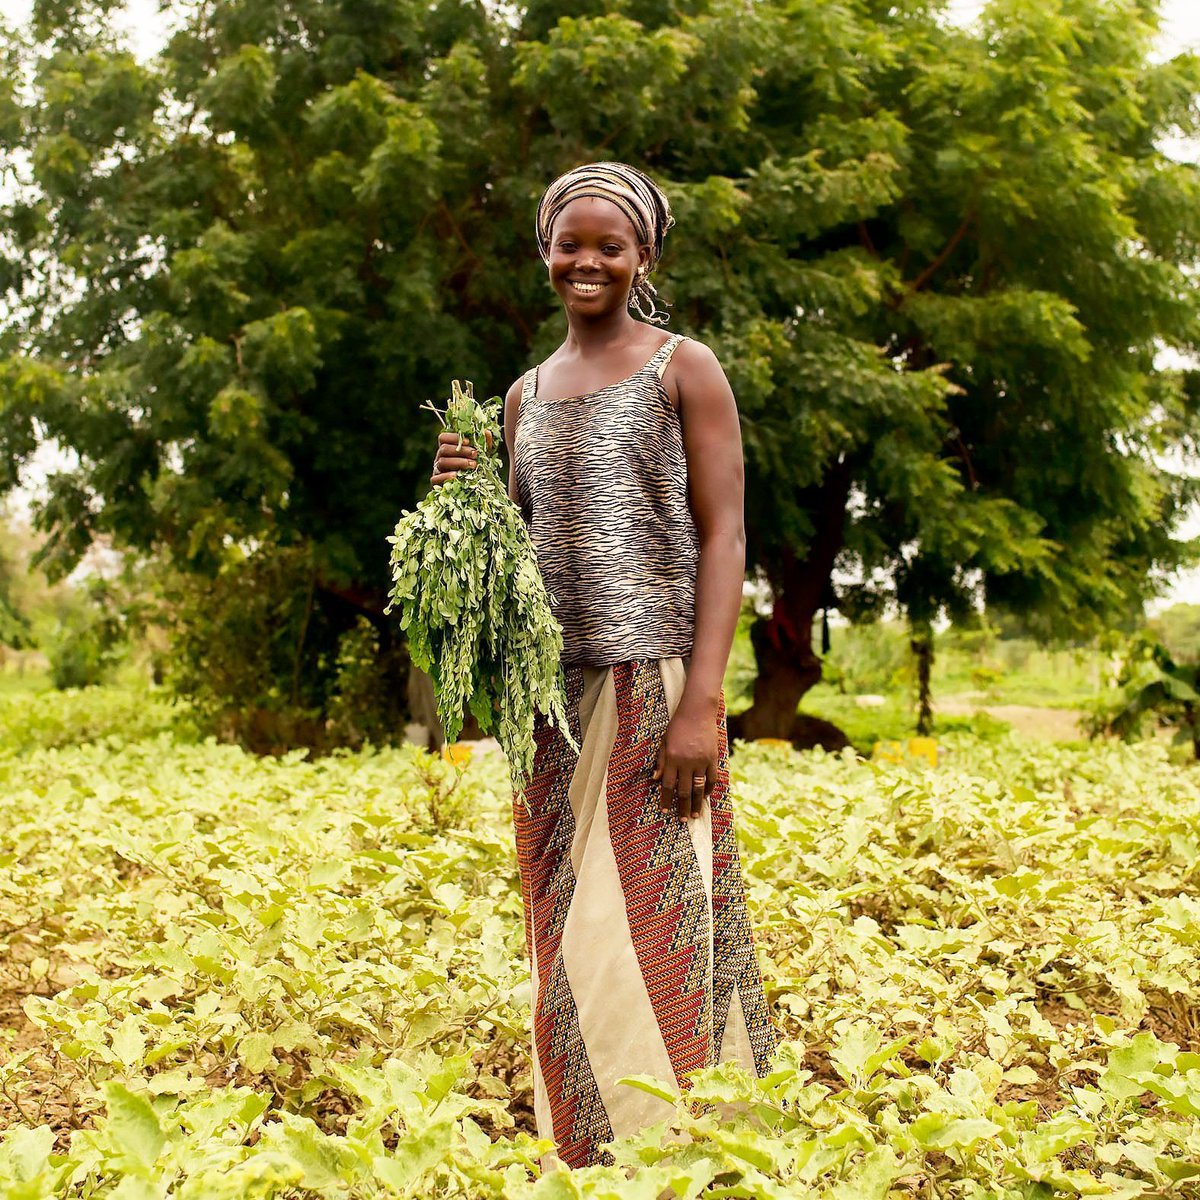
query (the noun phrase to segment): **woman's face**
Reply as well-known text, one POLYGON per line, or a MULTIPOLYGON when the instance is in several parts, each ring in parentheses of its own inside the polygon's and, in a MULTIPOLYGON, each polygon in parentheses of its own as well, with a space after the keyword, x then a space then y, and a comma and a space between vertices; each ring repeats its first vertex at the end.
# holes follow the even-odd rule
POLYGON ((650 248, 639 243, 632 223, 616 204, 599 197, 582 197, 570 202, 555 219, 550 232, 549 276, 552 286, 568 310, 590 319, 626 309, 638 267, 650 260, 650 248))

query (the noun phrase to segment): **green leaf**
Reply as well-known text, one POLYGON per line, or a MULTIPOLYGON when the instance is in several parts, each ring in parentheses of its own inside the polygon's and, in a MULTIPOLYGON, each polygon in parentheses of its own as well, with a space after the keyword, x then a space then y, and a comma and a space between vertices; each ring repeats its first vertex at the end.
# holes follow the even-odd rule
POLYGON ((455 1127, 453 1119, 445 1118, 436 1121, 417 1131, 410 1131, 402 1136, 390 1156, 374 1158, 372 1168, 376 1179, 385 1184, 400 1189, 410 1189, 431 1169, 451 1156, 455 1127))
POLYGON ((909 1130, 918 1143, 926 1148, 943 1149, 948 1147, 969 1148, 981 1140, 991 1138, 1001 1131, 1002 1127, 985 1118, 955 1118, 943 1113, 931 1112, 922 1115, 909 1125, 909 1130))
POLYGON ((154 1109, 144 1096, 133 1092, 119 1082, 107 1081, 102 1088, 106 1102, 107 1118, 104 1132, 111 1145, 143 1172, 147 1172, 156 1162, 164 1146, 166 1138, 154 1109))
POLYGON ((620 1078, 617 1083, 622 1086, 627 1086, 673 1104, 679 1099, 680 1092, 670 1085, 663 1083, 653 1076, 645 1075, 634 1075, 620 1078))
POLYGON ((1102 1091, 1118 1099, 1129 1099, 1141 1094, 1146 1090, 1145 1085, 1139 1081, 1139 1076, 1154 1069, 1158 1062, 1159 1043, 1152 1033, 1144 1032, 1136 1035, 1127 1046, 1110 1050, 1107 1068, 1099 1076, 1098 1085, 1102 1091))
POLYGON ((0 1151, 0 1161, 12 1174, 14 1181, 21 1182, 34 1180, 46 1169, 55 1141, 54 1131, 46 1126, 33 1128, 18 1126, 7 1135, 0 1151))
POLYGON ((1200 1179, 1200 1162, 1192 1161, 1183 1161, 1165 1156, 1159 1156, 1156 1160, 1156 1165, 1159 1171, 1173 1182, 1177 1183, 1189 1180, 1200 1179))
POLYGON ((141 1064, 145 1058, 146 1042, 140 1028, 140 1024, 136 1016, 129 1014, 122 1021, 112 1038, 112 1048, 123 1065, 129 1069, 141 1064))
POLYGON ((311 1190, 341 1192, 361 1174, 362 1165, 353 1149, 342 1140, 325 1134, 310 1120, 281 1110, 278 1125, 272 1124, 265 1126, 264 1142, 277 1147, 303 1170, 302 1186, 311 1190))
POLYGON ((852 1024, 840 1033, 830 1056, 839 1074, 847 1082, 866 1082, 887 1062, 897 1057, 903 1048, 910 1043, 911 1037, 900 1037, 883 1046, 883 1037, 879 1030, 867 1022, 861 1021, 852 1024))
POLYGON ((905 1172, 905 1164, 890 1148, 883 1146, 873 1150, 848 1169, 848 1178, 836 1185, 831 1194, 832 1200, 889 1200, 892 1184, 905 1172))
POLYGON ((274 1056, 275 1042, 273 1035, 263 1032, 247 1034, 238 1044, 238 1053, 247 1070, 256 1074, 261 1073, 278 1064, 274 1056))

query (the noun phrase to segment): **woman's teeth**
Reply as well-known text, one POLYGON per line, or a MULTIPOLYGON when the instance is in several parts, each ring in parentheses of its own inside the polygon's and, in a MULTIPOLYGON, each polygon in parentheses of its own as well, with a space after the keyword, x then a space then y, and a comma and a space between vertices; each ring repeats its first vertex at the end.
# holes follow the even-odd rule
POLYGON ((603 283, 583 283, 576 281, 570 281, 573 287, 579 292, 586 295, 592 295, 598 293, 607 284, 603 283))

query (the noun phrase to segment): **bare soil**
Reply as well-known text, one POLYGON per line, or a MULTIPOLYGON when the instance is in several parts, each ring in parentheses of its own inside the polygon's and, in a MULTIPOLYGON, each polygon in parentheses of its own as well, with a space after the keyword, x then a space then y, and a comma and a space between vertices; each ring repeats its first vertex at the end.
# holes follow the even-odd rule
POLYGON ((1012 704, 985 704, 964 695, 935 702, 935 714, 952 715, 968 715, 981 712, 1011 725, 1016 732, 1041 740, 1052 741, 1068 741, 1079 740, 1085 736, 1079 723, 1088 715, 1082 710, 1054 708, 1012 704))

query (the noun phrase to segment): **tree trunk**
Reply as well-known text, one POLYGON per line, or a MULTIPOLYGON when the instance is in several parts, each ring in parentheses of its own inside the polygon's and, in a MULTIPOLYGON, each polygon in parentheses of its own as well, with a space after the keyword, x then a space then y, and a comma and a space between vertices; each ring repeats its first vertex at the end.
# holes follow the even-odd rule
POLYGON ((802 614, 797 627, 790 622, 783 604, 778 599, 771 617, 757 620, 751 628, 750 635, 757 666, 753 704, 741 717, 741 736, 745 738, 768 737, 790 738, 799 703, 803 695, 821 678, 821 663, 811 648, 811 613, 805 621, 802 614))
POLYGON ((850 744, 845 734, 832 723, 796 712, 803 696, 821 677, 821 659, 812 649, 812 622, 819 609, 830 601, 829 583, 834 561, 843 544, 845 518, 852 468, 848 458, 833 464, 821 485, 814 489, 810 509, 818 525, 803 561, 785 547, 776 571, 770 572, 775 595, 771 617, 758 619, 750 629, 757 667, 753 704, 743 713, 729 718, 730 736, 748 740, 763 737, 786 739, 801 749, 820 745, 832 751, 850 744))
POLYGON ((407 695, 407 708, 414 722, 424 727, 426 731, 425 748, 432 751, 440 751, 445 742, 444 732, 437 714, 436 696, 432 678, 410 662, 407 695))
POLYGON ((918 717, 916 731, 918 735, 928 736, 932 729, 931 687, 931 673, 934 656, 933 628, 926 622, 917 625, 913 632, 910 642, 910 646, 916 656, 918 692, 918 717))

